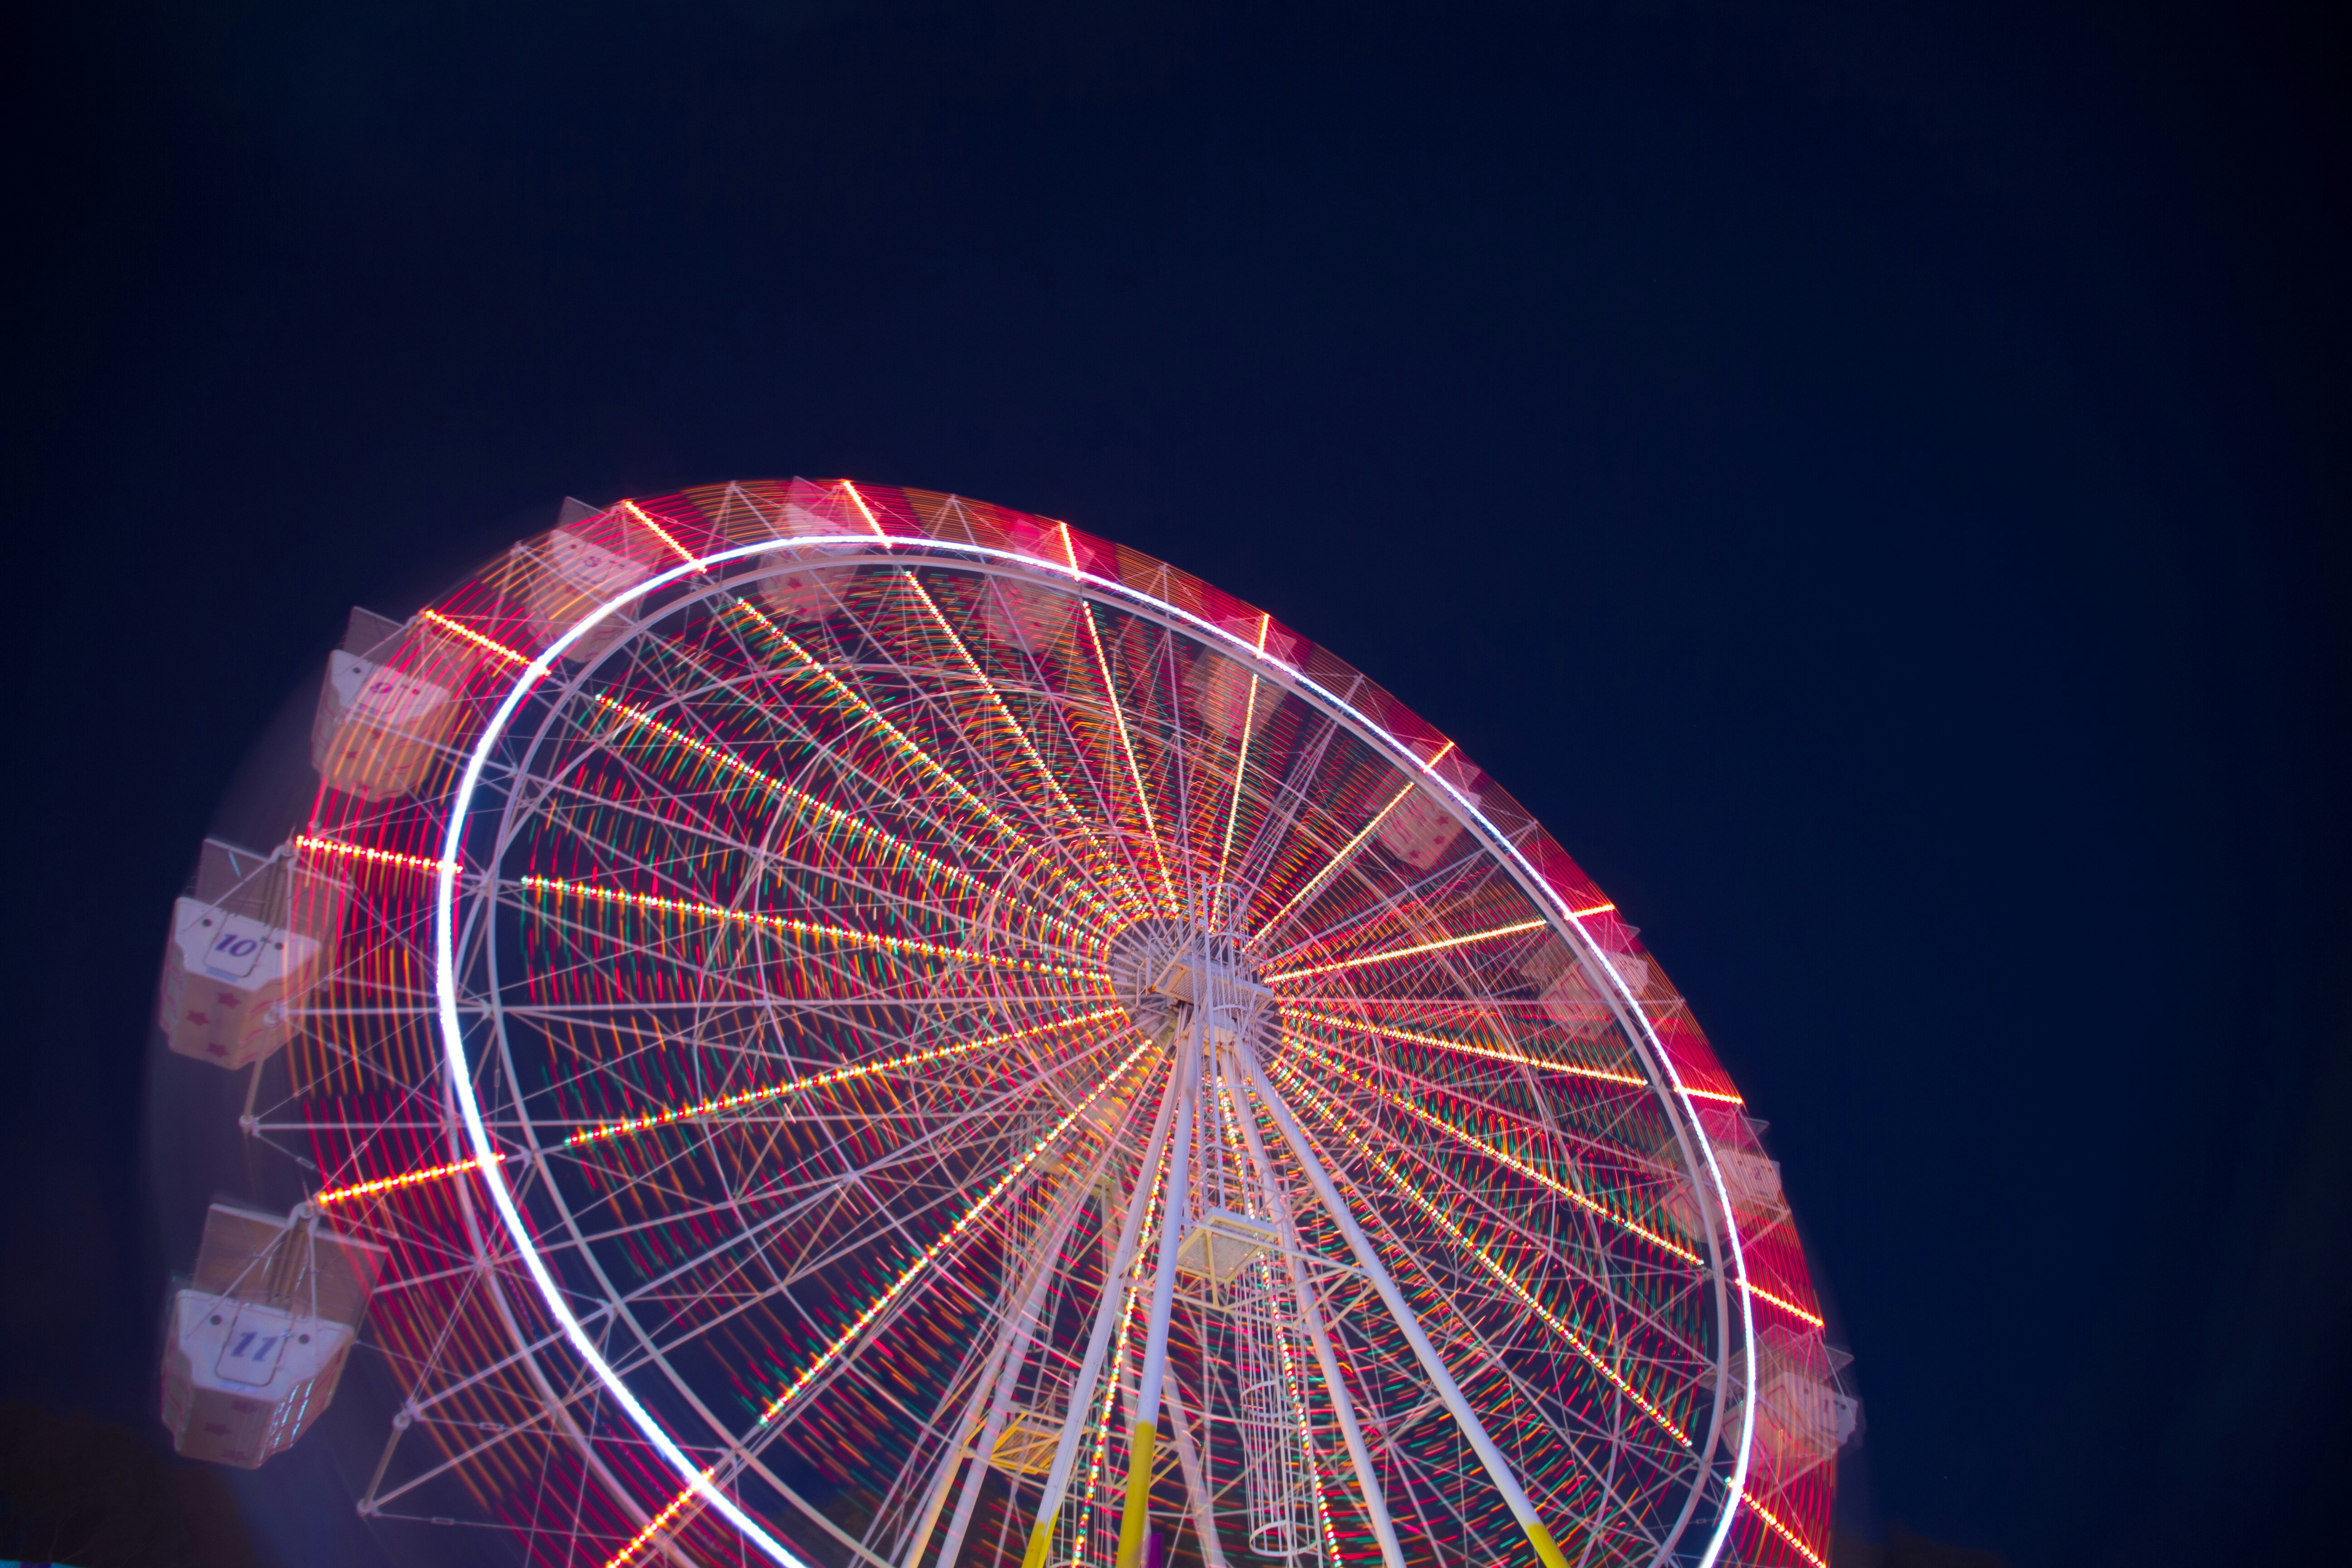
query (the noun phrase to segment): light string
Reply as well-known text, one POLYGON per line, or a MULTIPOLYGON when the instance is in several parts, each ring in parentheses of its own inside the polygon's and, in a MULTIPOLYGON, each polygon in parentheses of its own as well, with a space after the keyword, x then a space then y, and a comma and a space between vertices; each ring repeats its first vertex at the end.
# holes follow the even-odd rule
POLYGON ((1436 1205, 1352 1133, 1323 1103, 1318 1093, 1279 1059, 1270 1065, 1286 1084, 1300 1094, 1354 1150, 1381 1172, 1395 1189, 1481 1264, 1624 1395, 1685 1448, 1692 1447, 1687 1434, 1584 1342, 1583 1338, 1523 1286, 1510 1271, 1466 1237, 1436 1205))
POLYGON ((528 874, 518 884, 528 890, 579 900, 750 926, 783 935, 839 942, 900 954, 934 958, 950 962, 972 962, 1024 972, 1108 984, 1111 977, 1103 973, 987 953, 911 939, 899 938, 699 902, 617 890, 528 874))

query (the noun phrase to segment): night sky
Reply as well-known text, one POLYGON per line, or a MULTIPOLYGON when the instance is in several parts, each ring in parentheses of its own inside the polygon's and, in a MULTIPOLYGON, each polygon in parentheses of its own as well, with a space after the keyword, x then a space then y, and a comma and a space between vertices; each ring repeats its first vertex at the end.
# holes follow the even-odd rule
MULTIPOLYGON (((361 603, 400 616, 578 496, 598 502, 737 476, 845 476, 985 497, 1135 544, 1266 608, 1392 688, 1537 813, 1618 901, 1677 980, 1769 1134, 1867 1403, 1867 1440, 1845 1463, 1844 1522, 2001 1550, 2017 1567, 2321 1560, 2346 1484, 2352 770, 2347 54, 2320 22, 2248 6, 1863 4, 1362 6, 682 0, 674 5, 195 4, 147 13, 98 2, 12 26, 9 788, 14 800, 0 1392, 132 1425, 155 1439, 152 1346, 176 1194, 151 1181, 150 1001, 168 906, 245 752, 361 603)), ((264 1471, 255 1532, 288 1568, 356 1560, 345 1500, 310 1521, 264 1471)))

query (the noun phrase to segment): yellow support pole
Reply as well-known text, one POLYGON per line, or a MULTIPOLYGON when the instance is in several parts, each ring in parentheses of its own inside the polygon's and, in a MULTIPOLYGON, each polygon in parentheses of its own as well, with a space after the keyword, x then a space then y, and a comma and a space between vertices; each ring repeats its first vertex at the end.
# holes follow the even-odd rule
POLYGON ((1139 1424, 1132 1428, 1130 1438, 1130 1459, 1117 1559, 1117 1568, 1139 1568, 1146 1531, 1157 1437, 1156 1422, 1150 1425, 1139 1424))

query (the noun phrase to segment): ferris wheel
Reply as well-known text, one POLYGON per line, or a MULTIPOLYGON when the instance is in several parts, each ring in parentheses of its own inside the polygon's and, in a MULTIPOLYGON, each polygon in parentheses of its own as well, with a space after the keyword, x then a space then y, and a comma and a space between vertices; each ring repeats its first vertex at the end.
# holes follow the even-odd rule
POLYGON ((288 1216, 216 1205, 165 1350, 165 1417, 187 1453, 257 1465, 318 1419, 350 1353, 379 1355, 402 1394, 358 1507, 389 1531, 457 1515, 499 1527, 530 1563, 1041 1568, 1825 1563, 1835 1454, 1854 1416, 1760 1129, 1634 930, 1534 821, 1454 746, 1338 658, 1181 571, 1054 521, 931 492, 801 481, 730 484, 566 515, 404 623, 358 611, 321 683, 310 818, 275 851, 210 844, 166 948, 162 1016, 173 1049, 247 1075, 245 1132, 301 1155, 309 1199, 288 1216))

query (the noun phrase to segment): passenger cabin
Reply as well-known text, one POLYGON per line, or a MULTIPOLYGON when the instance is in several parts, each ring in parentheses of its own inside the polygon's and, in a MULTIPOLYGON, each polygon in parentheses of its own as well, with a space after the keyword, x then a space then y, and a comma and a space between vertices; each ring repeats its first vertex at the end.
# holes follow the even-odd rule
POLYGON ((163 1366, 162 1416, 181 1456, 252 1469, 297 1441, 329 1405, 384 1260, 385 1248, 336 1234, 306 1204, 286 1218, 216 1202, 208 1212, 193 1279, 172 1295, 163 1366))
MULTIPOLYGON (((369 801, 394 799, 415 790, 455 729, 459 711, 456 693, 471 660, 457 657, 426 657, 417 668, 395 668, 405 629, 402 624, 362 608, 352 609, 338 649, 330 655, 312 731, 312 762, 330 787, 369 801)), ((418 647, 431 656, 444 652, 438 642, 418 647)))
POLYGON ((1827 1345, 1818 1331, 1801 1332, 1772 1326, 1758 1335, 1756 1419, 1752 1460, 1769 1486, 1780 1489, 1832 1460, 1860 1428, 1860 1402, 1844 1389, 1840 1373, 1852 1358, 1849 1353, 1827 1345))
MULTIPOLYGON (((1734 1108, 1704 1104, 1700 1114, 1743 1238, 1751 1241, 1790 1219, 1790 1211, 1782 1190, 1780 1166, 1763 1149, 1759 1138, 1768 1124, 1749 1119, 1734 1108)), ((1680 1143, 1669 1138, 1657 1145, 1655 1158, 1673 1178, 1665 1205, 1672 1223, 1695 1242, 1706 1232, 1696 1189, 1684 1164, 1680 1143)))
MULTIPOLYGON (((603 605, 625 595, 628 589, 657 573, 660 568, 650 550, 633 548, 616 527, 594 527, 599 519, 578 502, 567 500, 562 512, 566 521, 534 545, 523 547, 528 565, 524 599, 526 613, 542 647, 554 643, 603 605)), ((566 649, 563 657, 576 663, 589 663, 613 647, 632 631, 630 606, 625 605, 598 623, 566 649)))
MULTIPOLYGON (((1617 1017, 1602 988, 1563 942, 1549 941, 1539 944, 1521 966, 1521 971, 1537 988, 1537 999, 1544 1014, 1562 1027, 1571 1038, 1592 1041, 1607 1032, 1617 1017)), ((1638 1002, 1649 989, 1654 979, 1649 961, 1633 954, 1614 953, 1607 955, 1612 971, 1638 1002)))
POLYGON ((331 964, 347 889, 343 884, 297 860, 289 846, 267 855, 209 837, 203 844, 190 892, 175 900, 162 970, 158 1019, 173 1052, 235 1069, 262 1059, 284 1046, 293 1028, 289 1014, 331 964))
MULTIPOLYGON (((829 618, 843 609, 842 597, 856 570, 855 565, 828 563, 828 557, 856 552, 861 546, 845 543, 775 552, 761 557, 761 565, 773 573, 758 580, 752 593, 759 605, 768 612, 793 623, 818 623, 829 618)), ((789 502, 767 522, 789 538, 838 535, 856 531, 798 501, 789 502)))

